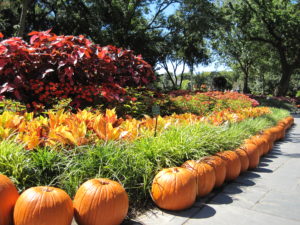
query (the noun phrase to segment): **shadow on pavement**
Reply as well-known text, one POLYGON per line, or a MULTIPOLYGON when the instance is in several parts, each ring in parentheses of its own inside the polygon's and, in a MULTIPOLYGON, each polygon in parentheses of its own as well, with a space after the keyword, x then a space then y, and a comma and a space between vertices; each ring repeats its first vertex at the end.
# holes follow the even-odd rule
POLYGON ((269 164, 261 161, 259 164, 259 167, 265 167, 269 166, 269 164))
POLYGON ((231 204, 233 201, 232 197, 225 193, 221 193, 219 194, 209 202, 209 204, 214 205, 214 204, 216 205, 231 204))
POLYGON ((273 171, 269 169, 265 168, 258 167, 254 169, 253 170, 253 171, 261 173, 272 173, 273 171))
POLYGON ((215 215, 216 214, 216 210, 213 208, 207 205, 205 205, 202 209, 192 216, 191 217, 191 218, 196 219, 202 219, 211 217, 215 215))
POLYGON ((197 209, 194 214, 191 215, 190 210, 194 209, 192 208, 185 210, 176 212, 174 211, 165 211, 166 213, 174 216, 190 218, 198 218, 196 219, 204 218, 208 218, 214 216, 216 214, 216 210, 211 207, 207 205, 203 205, 203 207, 197 209))
POLYGON ((263 158, 262 156, 260 162, 264 163, 273 162, 273 160, 267 158, 263 156, 263 158))

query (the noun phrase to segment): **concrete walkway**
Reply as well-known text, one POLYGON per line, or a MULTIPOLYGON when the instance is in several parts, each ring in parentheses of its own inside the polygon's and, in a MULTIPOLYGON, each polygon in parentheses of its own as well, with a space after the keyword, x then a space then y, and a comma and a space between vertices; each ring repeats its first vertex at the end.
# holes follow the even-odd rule
POLYGON ((275 225, 300 225, 300 117, 295 115, 295 124, 288 132, 284 141, 277 142, 272 151, 266 156, 262 157, 259 167, 256 169, 242 174, 235 181, 225 184, 218 190, 216 190, 204 199, 198 199, 192 208, 179 212, 162 211, 158 209, 153 209, 130 223, 136 225, 199 225, 203 224, 208 225, 216 224, 221 225, 266 225, 270 224, 275 225))

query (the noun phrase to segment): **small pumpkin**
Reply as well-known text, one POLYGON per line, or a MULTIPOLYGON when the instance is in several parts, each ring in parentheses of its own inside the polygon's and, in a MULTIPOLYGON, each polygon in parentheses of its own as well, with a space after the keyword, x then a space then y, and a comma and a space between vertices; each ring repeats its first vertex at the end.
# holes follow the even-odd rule
POLYGON ((263 134, 269 136, 270 141, 274 142, 276 138, 276 134, 271 130, 269 129, 271 128, 269 128, 265 130, 264 129, 263 134))
POLYGON ((18 192, 14 184, 13 183, 7 176, 0 174, 0 225, 11 225, 13 221, 13 209, 17 200, 19 196, 18 192))
POLYGON ((232 151, 223 151, 225 152, 220 152, 215 155, 218 156, 222 158, 222 159, 226 161, 226 176, 225 180, 227 180, 227 181, 236 179, 239 175, 241 171, 241 162, 239 157, 236 152, 232 151))
POLYGON ((73 208, 73 204, 71 199, 66 192, 58 188, 45 186, 40 186, 36 187, 33 187, 26 190, 21 194, 16 203, 14 211, 14 224, 17 225, 57 225, 69 225, 71 224, 74 212, 73 208))
POLYGON ((152 185, 151 192, 151 196, 156 205, 163 209, 172 210, 182 210, 191 207, 194 203, 196 198, 197 190, 197 185, 195 175, 189 170, 185 168, 177 167, 167 168, 160 171, 154 178, 152 185))
POLYGON ((76 193, 74 200, 75 218, 76 222, 80 225, 117 225, 121 223, 127 215, 129 204, 128 196, 125 190, 122 185, 115 181, 109 179, 103 178, 89 180, 82 184, 76 193))
POLYGON ((241 173, 247 171, 249 167, 249 159, 247 154, 245 150, 241 149, 236 149, 235 151, 238 155, 240 159, 241 163, 241 173))
POLYGON ((226 162, 221 158, 217 156, 210 156, 202 159, 204 161, 208 164, 212 166, 214 168, 215 172, 216 179, 215 183, 215 187, 220 187, 224 183, 226 176, 226 162))
POLYGON ((283 131, 282 134, 283 132, 283 136, 280 138, 284 138, 287 127, 287 124, 283 121, 282 120, 278 122, 277 125, 277 126, 282 127, 283 131))
POLYGON ((249 161, 249 169, 253 169, 257 167, 259 163, 260 157, 259 149, 258 149, 257 145, 253 144, 245 144, 240 148, 243 149, 247 153, 249 161))
POLYGON ((274 139, 273 137, 273 141, 277 141, 278 140, 283 136, 284 136, 284 128, 280 126, 275 126, 268 129, 268 130, 273 133, 274 139))
POLYGON ((202 197, 210 193, 215 185, 216 178, 215 173, 215 171, 213 167, 204 161, 198 160, 197 161, 193 160, 188 160, 181 166, 188 169, 194 173, 196 177, 197 187, 197 195, 198 197, 202 197))
POLYGON ((274 144, 273 138, 271 133, 267 131, 268 132, 264 131, 261 136, 267 141, 268 146, 265 150, 264 148, 264 155, 271 151, 273 147, 273 142, 274 144))
POLYGON ((291 116, 290 116, 286 118, 286 120, 288 124, 288 128, 290 128, 294 123, 294 118, 291 116))
POLYGON ((261 135, 254 135, 256 136, 252 136, 249 140, 248 138, 249 141, 244 143, 248 144, 246 143, 248 143, 256 145, 259 152, 259 154, 261 157, 264 153, 264 149, 268 147, 268 144, 264 137, 263 139, 261 135))

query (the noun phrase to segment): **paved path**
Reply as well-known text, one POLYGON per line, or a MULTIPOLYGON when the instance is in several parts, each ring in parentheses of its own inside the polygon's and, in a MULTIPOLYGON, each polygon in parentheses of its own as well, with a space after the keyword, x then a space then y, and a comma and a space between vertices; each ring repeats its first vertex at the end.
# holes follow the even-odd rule
POLYGON ((151 210, 130 223, 136 225, 140 224, 147 225, 211 225, 215 224, 222 225, 266 225, 270 224, 275 225, 300 225, 300 117, 295 115, 295 124, 289 131, 284 141, 276 143, 271 153, 261 158, 261 163, 257 169, 242 174, 236 180, 223 186, 222 188, 211 193, 207 198, 198 200, 193 207, 185 211, 177 212, 162 211, 158 209, 151 210))

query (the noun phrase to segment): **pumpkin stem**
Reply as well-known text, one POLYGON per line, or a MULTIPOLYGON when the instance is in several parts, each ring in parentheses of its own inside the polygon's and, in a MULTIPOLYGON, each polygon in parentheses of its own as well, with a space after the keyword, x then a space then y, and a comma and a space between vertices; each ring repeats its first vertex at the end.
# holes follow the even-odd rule
POLYGON ((108 185, 110 183, 106 181, 100 181, 100 184, 103 185, 108 185))
POLYGON ((179 171, 178 168, 173 168, 173 172, 176 173, 180 172, 179 171))
POLYGON ((47 192, 53 192, 51 191, 53 190, 48 187, 44 187, 42 190, 42 191, 47 192))

